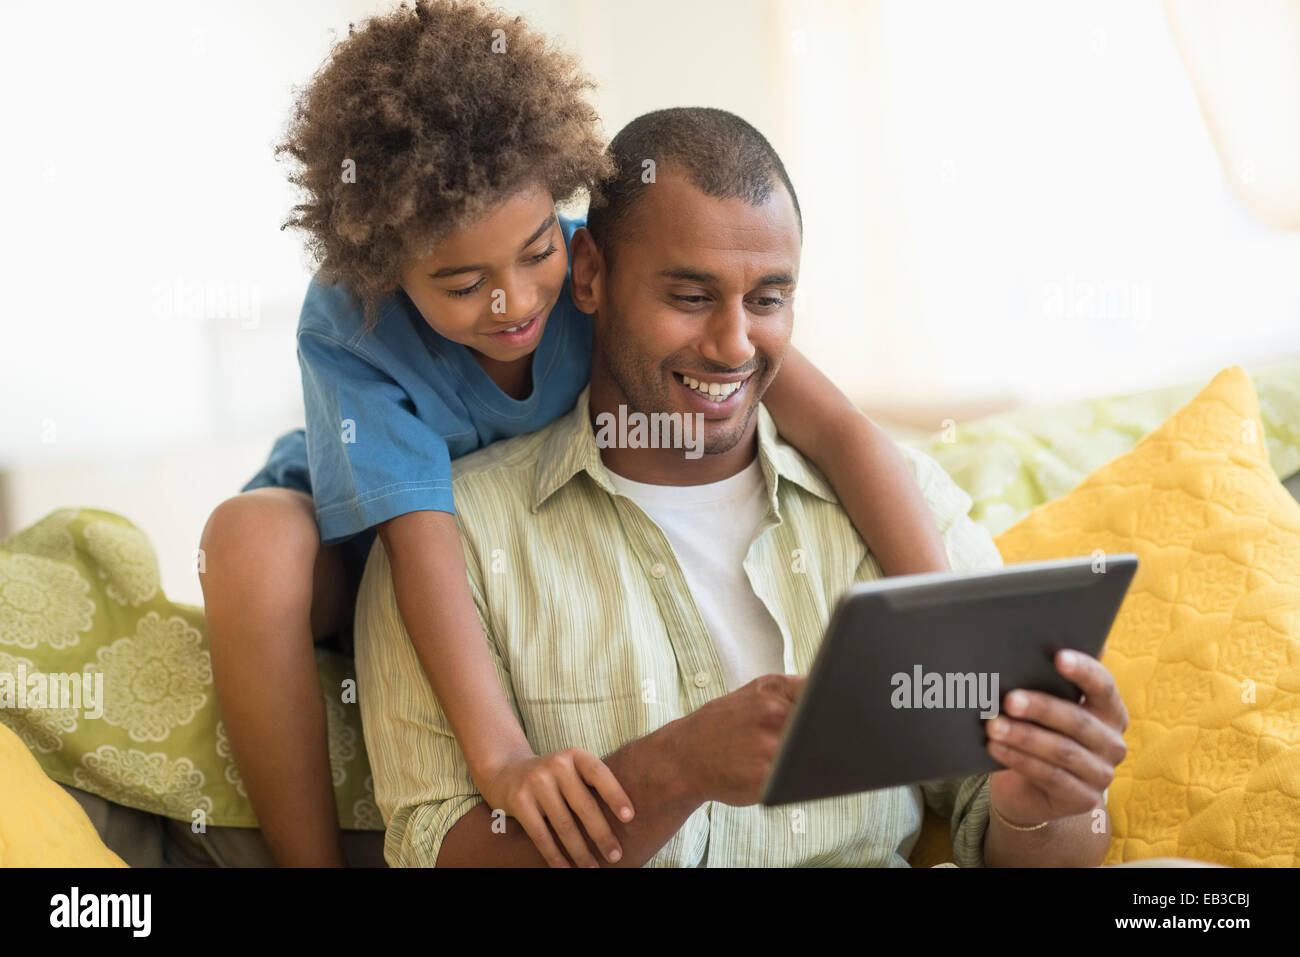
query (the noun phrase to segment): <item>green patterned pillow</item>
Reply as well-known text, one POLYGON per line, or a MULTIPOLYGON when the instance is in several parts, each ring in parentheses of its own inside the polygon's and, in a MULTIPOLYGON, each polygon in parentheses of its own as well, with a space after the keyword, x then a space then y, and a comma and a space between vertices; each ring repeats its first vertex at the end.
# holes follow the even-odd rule
MULTIPOLYGON (((1064 495, 1099 467, 1128 451, 1193 397, 1205 383, 1199 382, 1127 395, 1034 407, 987 417, 904 443, 930 454, 973 499, 971 517, 997 536, 1039 505, 1064 495)), ((1300 359, 1253 370, 1272 468, 1283 481, 1300 471, 1300 359)))
MULTIPOLYGON (((22 739, 50 778, 121 804, 196 824, 247 827, 257 826, 218 714, 201 609, 169 601, 161 590, 156 557, 147 536, 126 519, 104 511, 65 509, 0 542, 0 719, 22 739), (86 689, 92 694, 79 700, 68 696, 86 689)), ((328 721, 329 750, 341 828, 381 829, 356 703, 344 703, 344 680, 356 681, 351 659, 320 649, 316 657, 328 721)))

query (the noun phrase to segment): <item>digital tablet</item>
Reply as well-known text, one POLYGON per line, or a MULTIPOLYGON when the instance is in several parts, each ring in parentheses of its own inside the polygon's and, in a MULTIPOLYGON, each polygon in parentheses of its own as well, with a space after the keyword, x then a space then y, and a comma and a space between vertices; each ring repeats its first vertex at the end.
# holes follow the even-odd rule
POLYGON ((1003 696, 1016 688, 1039 690, 1078 702, 1082 692, 1054 669, 1054 654, 1068 647, 1098 658, 1138 565, 1135 554, 1099 554, 1095 556, 1026 563, 975 572, 942 572, 893 577, 853 586, 839 601, 806 682, 787 723, 761 801, 769 806, 992 771, 1003 767, 989 755, 984 722, 1000 711, 1003 696))

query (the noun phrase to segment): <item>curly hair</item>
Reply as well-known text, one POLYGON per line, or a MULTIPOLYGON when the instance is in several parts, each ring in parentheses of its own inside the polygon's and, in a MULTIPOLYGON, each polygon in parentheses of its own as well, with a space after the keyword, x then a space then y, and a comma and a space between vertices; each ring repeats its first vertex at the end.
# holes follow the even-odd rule
POLYGON ((562 204, 612 172, 597 113, 586 97, 595 85, 572 56, 560 51, 523 20, 475 0, 417 0, 350 28, 297 99, 285 136, 274 152, 289 154, 299 165, 289 179, 307 195, 282 226, 303 230, 321 282, 342 285, 362 304, 367 331, 378 322, 378 301, 398 287, 402 263, 425 254, 438 239, 525 185, 542 184, 562 204))

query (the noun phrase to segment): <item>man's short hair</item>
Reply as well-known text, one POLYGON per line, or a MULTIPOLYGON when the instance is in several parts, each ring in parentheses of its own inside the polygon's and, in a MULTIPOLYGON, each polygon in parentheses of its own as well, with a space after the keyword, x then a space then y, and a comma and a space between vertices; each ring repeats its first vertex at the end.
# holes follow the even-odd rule
POLYGON ((802 217, 795 190, 777 152, 760 132, 742 118, 724 110, 700 107, 680 107, 649 112, 629 122, 612 140, 607 150, 616 167, 614 174, 598 183, 593 192, 586 225, 602 254, 607 268, 612 268, 613 244, 620 239, 648 185, 644 178, 647 160, 653 160, 656 177, 663 168, 677 170, 706 195, 721 198, 738 198, 757 206, 767 201, 778 181, 789 193, 802 232, 802 217))

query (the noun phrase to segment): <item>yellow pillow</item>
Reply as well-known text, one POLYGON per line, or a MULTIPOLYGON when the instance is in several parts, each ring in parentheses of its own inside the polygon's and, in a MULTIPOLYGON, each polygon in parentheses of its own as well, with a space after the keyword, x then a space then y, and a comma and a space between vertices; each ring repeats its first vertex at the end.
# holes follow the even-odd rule
POLYGON ((0 868, 19 867, 125 867, 124 862, 104 845, 89 819, 75 799, 46 776, 27 748, 12 730, 0 723, 0 835, 0 868))
POLYGON ((1300 866, 1300 507, 1270 470, 1253 382, 1239 366, 1220 372, 1206 388, 1130 451, 1097 470, 1062 498, 1043 504, 995 540, 1006 563, 1102 553, 1134 552, 1141 563, 1108 640, 1103 660, 1114 676, 1129 711, 1128 754, 1108 792, 1112 839, 1107 864, 1160 856, 1190 857, 1235 866, 1300 866))

